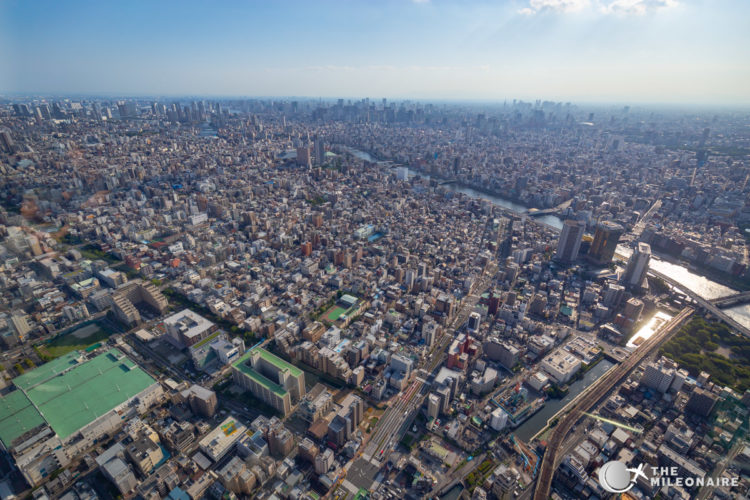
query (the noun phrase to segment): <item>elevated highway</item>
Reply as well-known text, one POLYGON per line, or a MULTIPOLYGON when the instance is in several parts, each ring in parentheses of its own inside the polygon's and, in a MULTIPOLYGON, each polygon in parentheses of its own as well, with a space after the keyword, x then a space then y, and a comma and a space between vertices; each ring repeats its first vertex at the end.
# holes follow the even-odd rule
POLYGON ((550 495, 552 479, 561 458, 559 452, 562 448, 566 437, 579 419, 583 416, 583 412, 587 411, 605 396, 621 381, 647 356, 656 348, 671 337, 685 322, 694 312, 693 308, 687 307, 639 347, 622 363, 612 369, 585 391, 576 404, 569 412, 562 416, 552 432, 543 458, 538 480, 534 492, 534 500, 547 500, 550 495))

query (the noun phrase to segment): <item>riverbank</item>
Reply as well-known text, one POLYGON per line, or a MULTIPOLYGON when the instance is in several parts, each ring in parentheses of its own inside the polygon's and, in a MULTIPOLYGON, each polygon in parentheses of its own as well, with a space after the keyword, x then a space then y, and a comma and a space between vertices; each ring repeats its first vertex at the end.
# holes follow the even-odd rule
MULTIPOLYGON (((481 186, 476 186, 453 179, 431 174, 425 170, 406 167, 410 175, 419 175, 428 178, 451 183, 443 185, 447 190, 462 193, 468 196, 489 201, 507 213, 510 217, 517 218, 528 216, 528 211, 531 207, 526 206, 522 201, 507 196, 481 186)), ((563 224, 562 219, 554 215, 547 214, 540 216, 533 216, 532 221, 541 226, 557 232, 561 231, 563 224)), ((342 145, 345 150, 356 157, 366 161, 385 165, 391 163, 398 165, 390 161, 380 160, 365 151, 342 145)))
MULTIPOLYGON (((721 279, 726 277, 716 276, 716 282, 698 273, 702 271, 691 272, 687 266, 672 262, 673 258, 654 253, 649 268, 671 277, 685 288, 708 300, 712 300, 724 296, 735 294, 737 290, 730 286, 735 284, 721 279)), ((457 191, 473 197, 488 200, 515 218, 523 216, 529 208, 504 198, 481 192, 467 185, 453 184, 446 184, 445 189, 457 191)), ((727 313, 742 325, 750 328, 750 304, 727 309, 727 313)), ((558 232, 562 229, 562 220, 558 217, 548 215, 540 217, 534 217, 532 222, 558 232)), ((364 160, 387 165, 389 162, 377 159, 369 153, 349 146, 340 145, 349 153, 364 160)), ((621 243, 616 249, 626 262, 632 253, 632 248, 621 243)), ((413 170, 407 167, 410 173, 429 176, 429 174, 413 170)))

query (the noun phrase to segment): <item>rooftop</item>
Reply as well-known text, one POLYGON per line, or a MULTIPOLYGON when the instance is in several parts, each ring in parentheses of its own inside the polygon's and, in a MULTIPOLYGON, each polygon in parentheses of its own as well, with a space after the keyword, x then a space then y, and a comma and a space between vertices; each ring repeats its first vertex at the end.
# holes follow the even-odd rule
POLYGON ((144 390, 156 381, 117 349, 112 349, 89 360, 76 360, 78 354, 74 352, 57 359, 15 379, 14 383, 19 389, 0 399, 0 437, 7 446, 22 434, 46 421, 62 440, 144 390))

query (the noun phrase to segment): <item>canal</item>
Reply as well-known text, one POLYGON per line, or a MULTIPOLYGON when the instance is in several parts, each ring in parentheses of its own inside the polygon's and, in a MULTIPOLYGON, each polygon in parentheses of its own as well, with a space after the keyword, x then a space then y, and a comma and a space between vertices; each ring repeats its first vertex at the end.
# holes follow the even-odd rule
POLYGON ((517 437, 527 442, 536 434, 547 425, 547 421, 551 418, 582 391, 609 370, 614 364, 607 359, 603 359, 593 367, 579 380, 570 385, 568 394, 561 399, 548 399, 544 407, 515 430, 514 432, 517 437))

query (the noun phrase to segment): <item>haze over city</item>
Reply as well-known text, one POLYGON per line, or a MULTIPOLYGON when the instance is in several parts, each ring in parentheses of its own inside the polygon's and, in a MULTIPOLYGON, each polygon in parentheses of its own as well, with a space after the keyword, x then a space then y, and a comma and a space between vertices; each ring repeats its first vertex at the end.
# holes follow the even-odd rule
POLYGON ((0 1, 0 500, 741 500, 750 495, 750 85, 750 3, 738 0, 657 0, 99 1, 0 1))
POLYGON ((750 104, 750 33, 747 29, 750 5, 744 0, 508 0, 501 1, 389 0, 374 2, 301 1, 259 2, 137 1, 122 3, 74 0, 29 2, 12 0, 0 3, 0 92, 153 95, 357 97, 482 100, 531 99, 700 104, 750 104))

